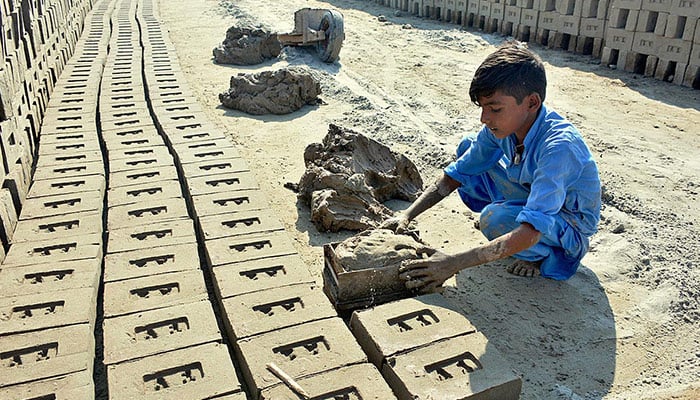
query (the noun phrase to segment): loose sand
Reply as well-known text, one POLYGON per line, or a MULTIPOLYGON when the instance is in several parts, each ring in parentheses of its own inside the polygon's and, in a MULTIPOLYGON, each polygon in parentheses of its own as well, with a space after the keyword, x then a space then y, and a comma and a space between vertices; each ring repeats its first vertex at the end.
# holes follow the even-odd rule
MULTIPOLYGON (((546 63, 550 83, 546 102, 578 125, 598 161, 604 188, 603 219, 581 270, 567 282, 518 278, 505 273, 506 261, 469 269, 447 282, 446 297, 460 308, 524 379, 522 399, 700 399, 700 202, 700 146, 696 145, 700 116, 700 92, 604 67, 591 58, 533 46, 546 63)), ((320 234, 309 221, 309 211, 284 184, 298 182, 304 171, 303 154, 306 145, 322 140, 330 123, 357 130, 407 155, 417 164, 426 182, 432 181, 450 159, 461 136, 479 129, 479 109, 468 102, 467 89, 477 64, 505 38, 401 14, 370 1, 333 0, 326 2, 311 0, 159 1, 159 11, 192 90, 210 117, 237 143, 312 272, 321 279, 322 244, 343 240, 349 233, 320 234), (338 64, 325 65, 305 49, 285 49, 279 59, 256 66, 240 67, 217 65, 212 61, 212 49, 222 41, 229 26, 245 22, 261 23, 276 32, 292 32, 294 11, 304 7, 333 8, 344 13, 346 37, 338 64), (231 76, 289 65, 306 65, 320 73, 323 104, 282 116, 253 116, 221 107, 217 94, 227 90, 231 76), (387 22, 379 22, 378 15, 386 15, 387 22)), ((475 216, 453 195, 417 220, 422 240, 444 252, 452 252, 484 241, 472 227, 475 216)))

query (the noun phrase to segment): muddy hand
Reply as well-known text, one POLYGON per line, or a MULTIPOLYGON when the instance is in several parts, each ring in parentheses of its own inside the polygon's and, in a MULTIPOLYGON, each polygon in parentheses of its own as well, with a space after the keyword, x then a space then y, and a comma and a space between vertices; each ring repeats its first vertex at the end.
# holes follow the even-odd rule
POLYGON ((453 275, 443 264, 447 259, 442 253, 434 252, 438 256, 425 259, 403 261, 399 270, 399 278, 404 281, 407 289, 416 290, 421 293, 431 293, 439 290, 447 279, 453 275))
POLYGON ((410 225, 410 220, 401 214, 399 215, 388 219, 383 222, 378 228, 384 229, 388 229, 393 231, 397 233, 405 233, 408 229, 409 223, 410 225))

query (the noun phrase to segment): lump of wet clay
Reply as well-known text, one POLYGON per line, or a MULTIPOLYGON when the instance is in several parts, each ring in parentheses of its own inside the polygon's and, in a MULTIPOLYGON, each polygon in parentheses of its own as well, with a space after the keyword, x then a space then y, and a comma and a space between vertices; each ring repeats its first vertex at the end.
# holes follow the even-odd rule
POLYGON ((420 259, 425 252, 430 253, 429 248, 409 235, 397 234, 387 229, 375 229, 362 232, 338 244, 335 250, 335 257, 337 262, 346 271, 376 268, 394 265, 406 260, 420 259))
POLYGON ((306 170, 299 183, 299 198, 311 208, 311 220, 319 231, 327 231, 336 232, 344 229, 359 231, 377 227, 394 213, 382 204, 391 199, 413 201, 419 196, 422 190, 423 181, 415 165, 406 156, 394 152, 382 144, 354 131, 330 123, 328 132, 321 143, 315 143, 307 146, 304 156, 306 170))
POLYGON ((226 33, 226 37, 222 43, 212 50, 215 62, 221 64, 248 65, 253 65, 261 63, 266 60, 278 57, 282 49, 282 46, 278 39, 276 34, 270 32, 260 27, 243 27, 231 26, 226 33))
POLYGON ((271 71, 265 71, 253 74, 240 73, 230 79, 230 88, 219 96, 221 103, 226 107, 255 115, 272 114, 282 115, 297 111, 305 105, 311 105, 318 104, 321 91, 319 82, 312 74, 310 70, 304 67, 290 67, 271 71))

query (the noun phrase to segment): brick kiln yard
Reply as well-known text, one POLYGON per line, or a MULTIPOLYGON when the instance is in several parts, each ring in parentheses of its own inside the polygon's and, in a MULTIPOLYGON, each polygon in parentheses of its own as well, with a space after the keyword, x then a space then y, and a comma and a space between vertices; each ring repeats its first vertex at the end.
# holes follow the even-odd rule
MULTIPOLYGON (((309 211, 284 184, 298 182, 304 171, 303 154, 305 146, 321 140, 332 123, 362 132, 413 159, 429 183, 450 159, 461 135, 479 129, 479 110, 466 97, 472 71, 505 38, 415 16, 368 1, 219 1, 74 1, 74 12, 45 30, 59 47, 34 46, 47 58, 21 64, 18 47, 29 39, 3 42, 3 51, 15 51, 6 60, 3 79, 14 70, 14 86, 2 86, 4 171, 2 217, 7 253, 0 267, 0 351, 2 371, 0 398, 201 398, 252 399, 259 388, 264 398, 277 399, 294 395, 264 366, 273 361, 314 395, 331 391, 357 398, 390 399, 387 383, 407 382, 408 391, 440 390, 454 365, 425 362, 428 384, 401 373, 407 362, 436 356, 455 361, 459 371, 478 369, 471 382, 512 391, 518 375, 522 380, 521 399, 695 399, 700 397, 700 272, 698 185, 700 166, 696 134, 700 118, 698 90, 601 66, 594 58, 532 45, 548 65, 548 102, 578 125, 598 161, 605 190, 603 220, 579 272, 567 282, 516 278, 505 273, 506 261, 470 269, 447 282, 444 295, 361 313, 343 322, 322 292, 323 245, 345 239, 350 233, 319 233, 309 220, 309 211), (213 64, 212 52, 232 24, 260 23, 279 33, 291 31, 293 11, 305 7, 338 9, 344 15, 346 37, 338 64, 324 64, 305 49, 286 49, 278 59, 257 66, 237 67, 213 64), (219 106, 218 94, 226 90, 232 74, 305 64, 320 78, 324 103, 283 116, 251 116, 219 106), (383 322, 413 313, 429 319, 439 315, 450 341, 403 359, 395 353, 426 336, 382 332, 383 322), (41 104, 41 87, 48 68, 62 70, 47 104, 41 104), (398 372, 381 375, 369 363, 381 363, 384 356, 398 372), (69 46, 73 55, 65 66, 55 62, 69 46), (77 44, 72 36, 84 17, 84 28, 77 44), (42 120, 40 133, 27 123, 42 120), (35 164, 30 187, 26 173, 35 164), (474 362, 468 351, 483 356, 474 362), (278 278, 272 286, 263 276, 278 278), (326 375, 301 376, 328 370, 326 375)), ((484 239, 470 228, 475 217, 453 195, 416 222, 423 241, 447 253, 484 239)), ((17 14, 3 14, 3 31, 17 14)))

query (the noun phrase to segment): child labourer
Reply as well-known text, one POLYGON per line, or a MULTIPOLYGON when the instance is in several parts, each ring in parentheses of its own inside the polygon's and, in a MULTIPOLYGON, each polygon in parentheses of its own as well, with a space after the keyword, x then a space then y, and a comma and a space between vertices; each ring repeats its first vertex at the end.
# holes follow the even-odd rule
POLYGON ((457 147, 457 159, 444 169, 444 174, 403 212, 383 223, 382 227, 404 232, 412 220, 456 190, 467 207, 481 215, 477 226, 490 242, 453 255, 437 252, 424 259, 407 261, 400 267, 400 278, 406 281, 406 287, 430 292, 463 269, 512 256, 516 261, 507 268, 508 272, 521 276, 539 275, 558 280, 568 279, 575 273, 589 247, 589 239, 596 231, 600 216, 601 188, 598 170, 590 151, 577 130, 570 122, 543 104, 546 92, 546 73, 541 59, 522 44, 514 41, 506 43, 486 58, 476 71, 469 90, 470 100, 481 108, 482 127, 478 134, 465 137, 457 147))

